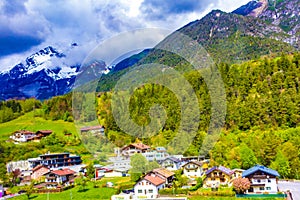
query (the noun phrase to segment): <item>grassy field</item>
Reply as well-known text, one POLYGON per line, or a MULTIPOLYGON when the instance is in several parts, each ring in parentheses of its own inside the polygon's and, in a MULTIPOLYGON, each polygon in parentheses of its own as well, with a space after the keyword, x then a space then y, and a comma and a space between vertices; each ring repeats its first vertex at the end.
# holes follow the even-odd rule
MULTIPOLYGON (((117 190, 112 188, 94 188, 92 184, 90 182, 86 188, 86 191, 82 192, 79 191, 79 187, 76 187, 60 193, 56 193, 42 194, 32 194, 30 199, 39 200, 70 200, 68 199, 77 200, 82 200, 86 199, 91 200, 109 200, 111 196, 115 194, 117 190)), ((16 200, 27 200, 27 196, 26 195, 22 195, 11 199, 16 200)))
MULTIPOLYGON (((112 188, 101 187, 102 185, 107 183, 108 182, 113 182, 115 186, 122 185, 122 184, 130 182, 130 178, 128 177, 122 177, 120 178, 104 178, 99 181, 100 188, 94 188, 92 182, 89 182, 84 192, 80 191, 80 187, 78 186, 76 187, 60 193, 56 193, 42 194, 33 194, 31 195, 31 199, 38 200, 48 200, 48 196, 49 196, 49 200, 53 199, 54 200, 66 200, 70 199, 75 200, 82 200, 86 199, 91 200, 109 200, 112 195, 116 194, 117 190, 118 189, 112 188)), ((24 195, 20 195, 22 196, 14 197, 13 200, 26 200, 28 196, 24 195)))
POLYGON ((59 135, 63 135, 63 130, 67 130, 73 134, 77 135, 77 131, 74 123, 70 122, 66 122, 62 120, 54 121, 50 120, 46 120, 40 117, 34 117, 34 112, 39 112, 37 111, 34 111, 27 113, 14 120, 5 123, 1 123, 0 126, 0 139, 3 140, 7 140, 10 135, 15 131, 20 130, 24 130, 35 131, 33 132, 40 130, 54 130, 52 131, 59 135))

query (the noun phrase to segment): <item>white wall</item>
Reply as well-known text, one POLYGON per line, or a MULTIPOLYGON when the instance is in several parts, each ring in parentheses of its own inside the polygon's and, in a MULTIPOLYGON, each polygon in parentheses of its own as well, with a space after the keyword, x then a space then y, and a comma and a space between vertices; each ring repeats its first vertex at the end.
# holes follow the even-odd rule
POLYGON ((142 180, 135 185, 134 189, 134 193, 136 198, 143 197, 152 198, 156 198, 158 194, 158 188, 154 185, 151 183, 145 180, 142 180), (150 190, 154 191, 152 192, 152 194, 150 190), (146 183, 148 182, 148 184, 146 183), (139 193, 140 192, 142 193, 139 193))
POLYGON ((266 192, 276 194, 278 192, 277 187, 277 183, 276 179, 272 178, 273 179, 259 179, 262 181, 259 182, 255 179, 253 179, 250 181, 254 184, 265 184, 265 186, 260 186, 264 188, 264 190, 260 190, 260 187, 258 186, 253 187, 254 191, 254 193, 262 193, 266 192), (268 180, 269 180, 271 181, 269 182, 268 180))
POLYGON ((197 177, 201 177, 203 172, 201 167, 198 166, 196 170, 194 169, 190 169, 186 168, 190 165, 189 164, 185 166, 183 171, 184 175, 188 176, 189 177, 194 177, 192 176, 197 177))

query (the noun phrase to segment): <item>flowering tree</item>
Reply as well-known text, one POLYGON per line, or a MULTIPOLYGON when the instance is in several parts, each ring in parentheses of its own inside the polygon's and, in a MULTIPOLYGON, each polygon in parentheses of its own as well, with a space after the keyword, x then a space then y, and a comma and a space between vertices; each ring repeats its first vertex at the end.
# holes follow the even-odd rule
POLYGON ((233 180, 233 186, 235 190, 238 194, 244 194, 246 190, 250 189, 250 184, 251 184, 249 180, 247 179, 249 178, 237 178, 233 180))

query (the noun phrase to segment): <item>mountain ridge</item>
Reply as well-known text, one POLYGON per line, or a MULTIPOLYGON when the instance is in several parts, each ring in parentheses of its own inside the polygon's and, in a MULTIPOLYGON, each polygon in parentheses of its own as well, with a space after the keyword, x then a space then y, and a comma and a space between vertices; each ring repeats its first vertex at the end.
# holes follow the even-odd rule
MULTIPOLYGON (((191 22, 177 30, 182 33, 199 42, 207 51, 215 62, 237 63, 271 54, 291 53, 299 50, 300 11, 299 0, 278 0, 270 1, 262 0, 260 1, 252 1, 230 13, 227 13, 220 10, 213 10, 201 19, 191 22), (296 4, 296 8, 292 7, 296 4)), ((58 51, 54 48, 49 46, 30 56, 8 71, 0 73, 0 84, 6 85, 0 89, 0 100, 12 98, 22 98, 35 97, 39 99, 45 99, 70 92, 76 78, 80 73, 80 64, 72 66, 63 66, 63 60, 68 56, 63 52, 58 51), (59 61, 53 65, 52 60, 59 61)), ((101 77, 107 85, 114 85, 110 82, 115 82, 123 73, 119 73, 136 64, 143 62, 144 58, 158 56, 151 50, 145 50, 145 51, 125 59, 116 64, 112 70, 106 69, 104 73, 110 72, 108 76, 101 77)), ((75 43, 70 46, 73 48, 81 48, 75 43)), ((159 59, 163 60, 167 56, 159 59)), ((112 87, 108 86, 106 90, 112 87)))

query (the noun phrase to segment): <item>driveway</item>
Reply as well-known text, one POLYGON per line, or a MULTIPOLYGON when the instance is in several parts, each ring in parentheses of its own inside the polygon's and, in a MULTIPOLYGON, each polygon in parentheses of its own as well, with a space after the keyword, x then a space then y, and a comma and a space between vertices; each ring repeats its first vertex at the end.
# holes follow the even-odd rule
POLYGON ((280 191, 285 191, 290 190, 290 191, 292 194, 293 200, 300 200, 300 182, 294 182, 280 181, 279 180, 278 185, 280 191))

